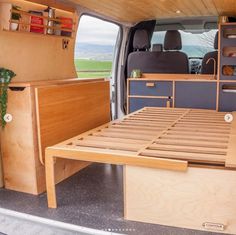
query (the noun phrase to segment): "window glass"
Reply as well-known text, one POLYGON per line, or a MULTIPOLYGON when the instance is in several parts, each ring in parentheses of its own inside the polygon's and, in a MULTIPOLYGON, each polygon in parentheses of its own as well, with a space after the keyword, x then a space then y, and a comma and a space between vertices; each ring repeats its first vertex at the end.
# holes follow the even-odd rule
MULTIPOLYGON (((214 40, 217 30, 212 30, 204 32, 197 32, 199 31, 193 32, 187 32, 179 30, 181 34, 182 42, 182 49, 181 51, 185 52, 188 56, 189 57, 203 58, 205 54, 211 51, 214 51, 214 40)), ((155 31, 153 35, 152 40, 152 44, 154 44, 159 43, 163 45, 166 31, 155 31)))
POLYGON ((119 30, 119 26, 113 23, 108 22, 91 16, 83 15, 80 20, 76 39, 75 54, 75 65, 77 73, 79 78, 88 78, 109 77, 111 76, 112 64, 114 50, 119 30))

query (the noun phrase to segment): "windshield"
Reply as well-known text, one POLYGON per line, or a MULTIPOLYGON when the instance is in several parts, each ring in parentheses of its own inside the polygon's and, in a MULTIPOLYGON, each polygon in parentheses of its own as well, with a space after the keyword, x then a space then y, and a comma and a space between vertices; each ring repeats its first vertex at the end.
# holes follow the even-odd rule
MULTIPOLYGON (((217 30, 212 30, 204 32, 199 33, 199 32, 194 33, 190 32, 187 32, 179 30, 181 34, 182 40, 182 49, 181 51, 186 53, 190 59, 192 57, 203 58, 206 53, 216 50, 214 48, 214 40, 217 30)), ((154 44, 161 44, 163 45, 166 31, 157 31, 153 33, 153 35, 151 43, 154 44)))

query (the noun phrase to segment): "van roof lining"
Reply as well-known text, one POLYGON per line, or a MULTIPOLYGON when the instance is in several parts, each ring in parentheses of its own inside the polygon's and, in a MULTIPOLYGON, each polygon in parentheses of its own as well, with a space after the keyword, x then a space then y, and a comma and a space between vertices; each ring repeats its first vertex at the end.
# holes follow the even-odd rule
POLYGON ((215 29, 217 29, 218 26, 217 25, 218 18, 216 17, 193 17, 195 18, 189 17, 185 17, 187 18, 181 18, 157 20, 155 28, 155 31, 177 30, 194 31, 196 32, 199 31, 215 29))

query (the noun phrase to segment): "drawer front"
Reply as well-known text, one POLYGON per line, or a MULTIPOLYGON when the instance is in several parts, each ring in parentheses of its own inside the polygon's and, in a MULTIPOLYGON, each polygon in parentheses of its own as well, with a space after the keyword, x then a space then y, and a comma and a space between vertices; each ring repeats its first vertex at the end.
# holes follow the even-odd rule
POLYGON ((169 101, 170 103, 171 108, 172 106, 172 101, 171 99, 167 99, 147 98, 130 98, 129 101, 129 111, 130 113, 145 107, 167 107, 167 102, 169 101))
POLYGON ((216 100, 217 86, 215 82, 176 82, 176 94, 175 107, 186 108, 192 108, 211 109, 216 109, 216 100))
POLYGON ((219 111, 223 111, 227 112, 236 111, 236 83, 221 83, 220 86, 219 107, 219 111), (230 87, 230 86, 234 86, 235 88, 235 90, 231 89, 222 89, 224 88, 223 86, 226 85, 230 87))
POLYGON ((172 96, 172 82, 158 81, 130 81, 130 95, 134 95, 151 96, 172 96))

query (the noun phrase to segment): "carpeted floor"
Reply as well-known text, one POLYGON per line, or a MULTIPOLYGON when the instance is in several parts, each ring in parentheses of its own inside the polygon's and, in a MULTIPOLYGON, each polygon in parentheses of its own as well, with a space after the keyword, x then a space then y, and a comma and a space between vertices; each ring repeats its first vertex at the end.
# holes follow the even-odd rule
POLYGON ((47 209, 47 203, 46 194, 35 196, 3 189, 0 190, 0 207, 41 217, 81 226, 117 233, 141 235, 208 235, 212 234, 216 235, 218 233, 213 233, 172 227, 129 221, 123 220, 123 185, 122 187, 123 174, 121 166, 114 166, 102 164, 93 164, 61 183, 57 185, 58 209, 47 209))

